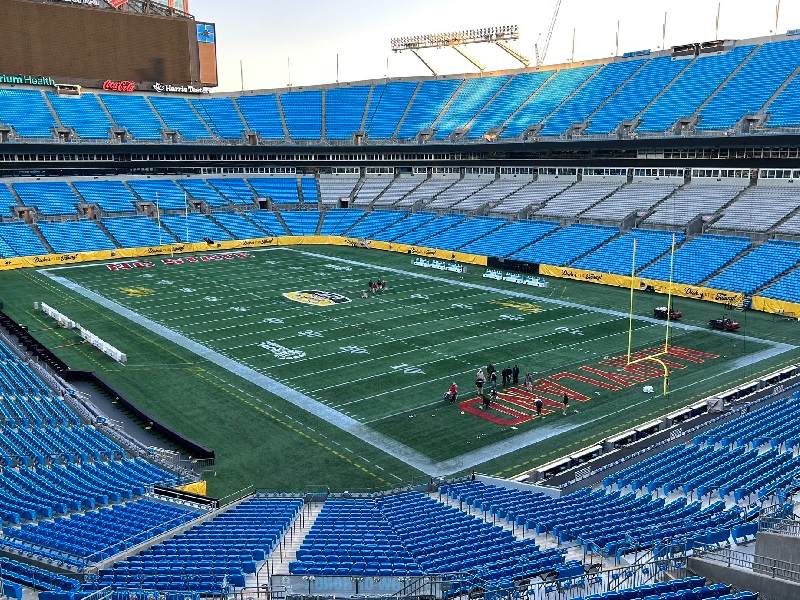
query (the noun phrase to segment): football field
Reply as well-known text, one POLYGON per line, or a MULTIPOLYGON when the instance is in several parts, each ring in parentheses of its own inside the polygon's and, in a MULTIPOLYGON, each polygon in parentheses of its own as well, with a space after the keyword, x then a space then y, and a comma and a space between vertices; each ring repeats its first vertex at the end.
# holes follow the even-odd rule
MULTIPOLYGON (((546 290, 480 278, 483 268, 469 266, 466 275, 439 272, 413 266, 411 257, 363 250, 300 247, 257 250, 186 257, 156 257, 136 262, 45 269, 46 277, 227 370, 231 377, 244 379, 428 475, 448 475, 491 461, 560 435, 589 440, 592 434, 679 406, 795 348, 749 334, 712 332, 696 322, 673 324, 668 363, 670 396, 661 395, 662 368, 651 361, 627 367, 629 320, 625 303, 604 307, 554 281, 546 290), (500 370, 517 365, 521 373, 518 385, 498 386, 497 400, 486 410, 475 393, 475 373, 491 363, 500 370), (459 402, 449 405, 442 396, 453 381, 459 386, 459 402), (365 295, 368 280, 388 283, 384 293, 365 295), (533 374, 533 390, 521 385, 527 373, 533 374), (535 399, 543 400, 542 416, 536 414, 535 399), (563 415, 563 396, 571 398, 568 412, 563 415)), ((663 349, 665 324, 647 316, 658 299, 639 294, 633 325, 633 350, 643 357, 663 349)), ((603 287, 581 285, 597 294, 603 287)), ((624 290, 613 290, 617 298, 624 298, 624 290)))

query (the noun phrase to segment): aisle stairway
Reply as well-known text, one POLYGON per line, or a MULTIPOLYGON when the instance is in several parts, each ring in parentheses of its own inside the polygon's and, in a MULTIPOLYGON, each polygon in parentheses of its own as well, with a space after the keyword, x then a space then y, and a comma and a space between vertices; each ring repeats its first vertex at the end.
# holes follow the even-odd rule
POLYGON ((264 580, 268 573, 277 574, 289 574, 289 564, 296 560, 296 554, 320 513, 323 507, 323 503, 312 502, 305 504, 300 514, 285 535, 281 543, 276 548, 261 568, 258 575, 249 575, 246 586, 255 586, 255 580, 257 576, 264 580))

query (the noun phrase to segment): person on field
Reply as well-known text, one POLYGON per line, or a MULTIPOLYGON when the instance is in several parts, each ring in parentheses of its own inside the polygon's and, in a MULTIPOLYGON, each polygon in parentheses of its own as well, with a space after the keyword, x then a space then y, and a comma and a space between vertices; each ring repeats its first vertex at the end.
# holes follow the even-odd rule
POLYGON ((487 376, 491 379, 492 375, 496 373, 496 369, 493 363, 490 362, 487 367, 487 376))
POLYGON ((484 383, 485 383, 485 376, 482 368, 479 368, 476 374, 475 384, 477 389, 478 395, 482 395, 484 383))
POLYGON ((569 404, 569 396, 565 393, 563 397, 563 415, 566 416, 568 412, 569 404))
POLYGON ((519 366, 515 364, 512 370, 512 373, 513 385, 519 385, 519 379, 520 371, 519 366))
POLYGON ((454 403, 457 401, 458 391, 458 387, 456 383, 457 382, 453 382, 448 390, 447 397, 450 403, 454 403))
POLYGON ((537 398, 534 402, 537 417, 541 417, 542 415, 543 401, 539 398, 537 398))
POLYGON ((532 392, 533 388, 533 376, 531 373, 527 373, 525 379, 524 386, 526 391, 531 392, 532 392))

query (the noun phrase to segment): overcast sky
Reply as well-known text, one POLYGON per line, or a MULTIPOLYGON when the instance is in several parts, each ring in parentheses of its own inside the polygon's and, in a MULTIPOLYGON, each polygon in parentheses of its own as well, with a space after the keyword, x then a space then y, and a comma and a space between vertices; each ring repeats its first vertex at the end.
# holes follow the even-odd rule
MULTIPOLYGON (((191 8, 197 19, 217 22, 220 91, 240 89, 240 59, 243 63, 245 89, 254 89, 327 83, 336 81, 336 57, 339 53, 339 81, 348 81, 395 76, 425 75, 430 73, 412 54, 392 54, 389 48, 390 37, 502 25, 519 25, 521 35, 516 48, 532 57, 535 41, 543 42, 557 0, 210 0, 191 0, 191 8), (286 61, 290 59, 291 75, 286 61)), ((665 10, 667 14, 666 46, 714 39, 718 0, 563 0, 546 63, 568 62, 572 53, 573 27, 576 33, 575 60, 613 56, 618 19, 620 23, 619 52, 661 48, 665 10)), ((768 35, 774 31, 777 0, 721 0, 719 38, 730 39, 768 35)), ((473 72, 477 70, 450 49, 422 51, 439 74, 473 72)), ((490 69, 514 68, 520 65, 494 46, 469 46, 469 50, 490 69)), ((782 0, 777 32, 800 28, 800 0, 782 0)))

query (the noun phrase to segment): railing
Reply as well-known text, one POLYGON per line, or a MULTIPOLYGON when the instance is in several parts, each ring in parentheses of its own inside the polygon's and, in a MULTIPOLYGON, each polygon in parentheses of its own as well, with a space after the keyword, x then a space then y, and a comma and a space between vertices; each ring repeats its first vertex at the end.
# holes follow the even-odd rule
POLYGON ((800 583, 800 564, 767 557, 758 556, 733 550, 728 548, 701 553, 698 558, 730 567, 754 571, 752 572, 774 578, 800 583))

